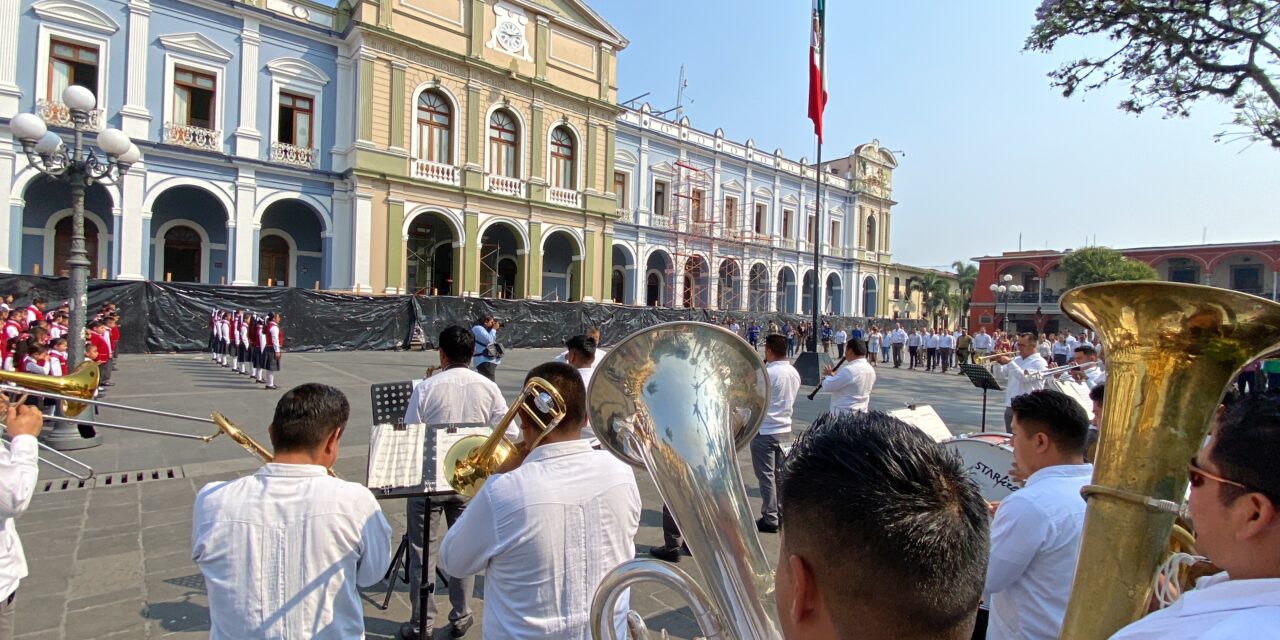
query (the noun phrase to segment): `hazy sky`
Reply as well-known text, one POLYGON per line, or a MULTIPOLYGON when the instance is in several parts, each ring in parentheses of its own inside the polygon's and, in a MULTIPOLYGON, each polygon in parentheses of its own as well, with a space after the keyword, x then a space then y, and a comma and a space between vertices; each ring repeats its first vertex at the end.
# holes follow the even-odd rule
MULTIPOLYGON (((1208 242, 1280 240, 1280 153, 1263 144, 1215 143, 1212 137, 1231 117, 1228 109, 1207 101, 1195 109, 1190 119, 1166 120, 1154 112, 1137 118, 1114 108, 1125 93, 1120 87, 1065 100, 1044 75, 1070 56, 1067 49, 1048 55, 1020 51, 1033 22, 1034 0, 987 2, 860 2, 828 0, 828 100, 824 160, 844 154, 875 137, 886 147, 907 152, 895 174, 892 248, 895 261, 924 266, 948 266, 953 260, 1016 250, 1021 233, 1023 249, 1079 247, 1088 241, 1115 247, 1200 243, 1207 227, 1208 242)), ((813 129, 805 116, 810 0, 594 0, 589 3, 627 37, 631 44, 619 54, 619 101, 652 91, 646 99, 659 111, 674 106, 680 64, 687 66, 686 110, 694 127, 710 132, 721 126, 732 140, 754 139, 759 149, 781 148, 789 158, 814 157, 813 129)), ((1102 43, 1076 44, 1076 51, 1102 43)))

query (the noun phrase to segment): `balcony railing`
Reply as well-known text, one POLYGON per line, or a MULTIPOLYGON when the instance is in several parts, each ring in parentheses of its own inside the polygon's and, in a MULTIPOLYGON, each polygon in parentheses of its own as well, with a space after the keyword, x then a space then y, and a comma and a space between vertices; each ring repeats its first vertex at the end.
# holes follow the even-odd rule
POLYGON ((169 144, 173 144, 195 149, 218 152, 223 151, 221 131, 192 126, 173 123, 164 123, 163 142, 169 144))
POLYGON ((502 195, 521 197, 525 197, 525 185, 524 181, 519 179, 491 174, 486 174, 485 189, 490 192, 502 195))
POLYGON ((548 203, 561 206, 575 208, 581 207, 581 193, 575 190, 557 187, 549 187, 547 190, 547 199, 548 203))
POLYGON ((456 186, 460 184, 460 171, 456 166, 438 163, 426 160, 410 159, 411 173, 413 177, 432 182, 456 186))
POLYGON ((312 148, 306 148, 282 142, 277 141, 270 144, 270 161, 305 168, 314 168, 317 150, 312 148))
MULTIPOLYGON (((73 126, 70 110, 62 102, 42 99, 37 99, 36 104, 36 113, 49 125, 69 127, 73 126)), ((92 131, 100 131, 104 128, 103 123, 103 111, 99 109, 93 109, 88 112, 87 128, 92 131)))
POLYGON ((784 249, 795 250, 797 247, 797 241, 792 238, 781 238, 779 241, 779 246, 784 249))

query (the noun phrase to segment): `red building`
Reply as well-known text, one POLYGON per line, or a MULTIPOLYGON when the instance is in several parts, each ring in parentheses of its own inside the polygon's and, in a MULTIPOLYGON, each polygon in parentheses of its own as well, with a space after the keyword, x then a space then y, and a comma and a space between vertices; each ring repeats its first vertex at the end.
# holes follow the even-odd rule
MULTIPOLYGON (((1066 289, 1066 275, 1058 266, 1069 250, 1007 252, 1001 255, 975 258, 979 270, 969 314, 969 327, 972 331, 984 325, 990 331, 1003 328, 1006 312, 1010 330, 1053 332, 1061 328, 1074 329, 1079 327, 1060 313, 1057 300, 1066 289), (1023 287, 1021 292, 1001 294, 990 290, 992 284, 1023 287)), ((1135 248, 1118 250, 1125 256, 1152 265, 1161 280, 1209 285, 1228 288, 1276 300, 1280 274, 1280 241, 1135 248)))

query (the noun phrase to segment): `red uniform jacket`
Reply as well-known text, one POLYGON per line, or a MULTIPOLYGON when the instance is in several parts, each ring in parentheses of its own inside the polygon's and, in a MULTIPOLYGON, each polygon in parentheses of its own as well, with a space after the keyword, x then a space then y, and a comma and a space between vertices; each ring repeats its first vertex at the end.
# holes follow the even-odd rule
POLYGON ((103 364, 109 361, 112 351, 108 339, 104 336, 95 332, 89 332, 89 341, 97 347, 98 355, 94 360, 96 363, 103 364))

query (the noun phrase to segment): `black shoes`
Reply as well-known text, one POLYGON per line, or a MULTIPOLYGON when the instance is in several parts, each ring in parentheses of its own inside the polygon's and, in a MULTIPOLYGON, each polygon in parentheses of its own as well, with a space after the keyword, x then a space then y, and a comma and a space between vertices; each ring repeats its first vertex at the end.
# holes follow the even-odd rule
POLYGON ((419 640, 420 636, 418 629, 413 622, 402 623, 399 632, 399 636, 401 640, 419 640))
POLYGON ((465 636, 468 631, 474 624, 474 616, 468 616, 468 617, 453 623, 450 634, 452 638, 461 638, 465 636))
POLYGON ((757 531, 764 533, 777 533, 779 530, 779 525, 767 523, 763 518, 756 520, 757 531))
POLYGON ((665 546, 651 547, 649 551, 650 555, 656 558, 667 562, 678 563, 680 559, 680 547, 663 545, 665 546))

